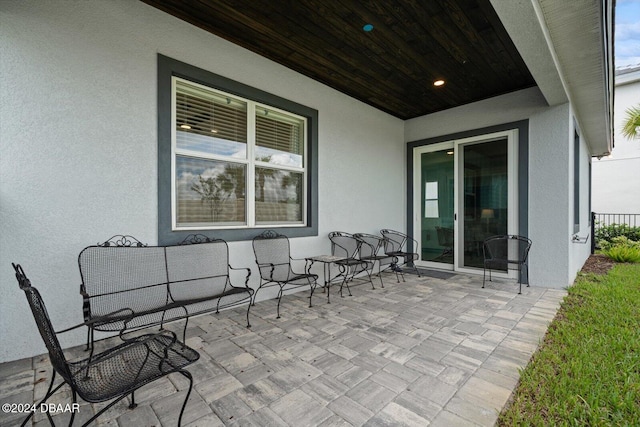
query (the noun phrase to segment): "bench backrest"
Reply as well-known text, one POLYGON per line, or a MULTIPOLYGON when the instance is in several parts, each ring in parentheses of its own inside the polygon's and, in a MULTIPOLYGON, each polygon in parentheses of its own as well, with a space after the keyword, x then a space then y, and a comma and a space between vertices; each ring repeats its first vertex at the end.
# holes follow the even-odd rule
POLYGON ((127 307, 137 313, 153 310, 173 302, 182 302, 214 297, 225 291, 229 281, 228 246, 224 240, 214 240, 210 242, 186 245, 159 247, 137 246, 89 246, 80 253, 78 261, 84 289, 90 301, 85 301, 85 319, 109 314, 127 307))
POLYGON ((212 297, 219 295, 225 291, 229 281, 229 271, 228 246, 224 240, 215 240, 211 242, 188 245, 166 247, 167 271, 170 297, 177 302, 188 300, 212 297))
POLYGON ((79 255, 78 261, 84 289, 90 299, 90 313, 85 313, 85 318, 106 315, 124 308, 129 308, 137 313, 167 303, 166 268, 164 248, 160 247, 115 247, 91 246, 84 249, 79 255))

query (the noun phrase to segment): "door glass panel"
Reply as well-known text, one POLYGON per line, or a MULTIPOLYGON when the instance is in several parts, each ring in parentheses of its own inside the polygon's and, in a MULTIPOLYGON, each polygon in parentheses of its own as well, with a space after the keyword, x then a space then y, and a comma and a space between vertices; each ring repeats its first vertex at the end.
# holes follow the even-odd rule
POLYGON ((454 230, 454 160, 453 149, 440 150, 421 154, 421 252, 421 260, 449 264, 453 264, 454 230))
POLYGON ((488 236, 507 234, 508 202, 508 159, 507 155, 508 149, 507 138, 494 141, 464 146, 464 196, 461 200, 463 204, 463 241, 464 251, 463 266, 483 268, 483 258, 482 243, 488 236))

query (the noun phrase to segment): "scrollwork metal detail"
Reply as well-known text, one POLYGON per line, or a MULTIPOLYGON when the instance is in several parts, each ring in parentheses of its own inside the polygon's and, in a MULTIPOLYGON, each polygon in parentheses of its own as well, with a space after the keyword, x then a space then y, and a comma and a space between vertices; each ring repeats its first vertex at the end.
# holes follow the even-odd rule
POLYGON ((260 234, 257 238, 266 239, 272 239, 280 237, 283 237, 274 230, 266 230, 260 234))
POLYGON ((210 243, 220 241, 220 239, 212 238, 207 236, 203 234, 190 234, 181 242, 178 244, 181 245, 195 244, 204 243, 210 243))
POLYGON ((97 246, 108 247, 112 246, 119 247, 147 247, 148 245, 139 241, 139 240, 134 237, 130 235, 114 235, 106 241, 102 243, 98 243, 97 246))

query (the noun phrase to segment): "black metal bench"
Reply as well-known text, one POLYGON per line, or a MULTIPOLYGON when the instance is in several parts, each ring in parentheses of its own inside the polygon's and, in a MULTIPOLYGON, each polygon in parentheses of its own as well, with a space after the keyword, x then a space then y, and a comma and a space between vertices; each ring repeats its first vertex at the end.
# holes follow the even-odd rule
POLYGON ((249 268, 235 269, 229 265, 228 246, 224 240, 212 239, 202 235, 191 235, 177 246, 147 246, 131 236, 118 235, 101 244, 87 247, 80 252, 78 260, 82 281, 80 292, 83 297, 83 309, 85 322, 90 322, 87 340, 87 349, 93 343, 94 331, 114 332, 119 331, 131 331, 165 324, 175 320, 186 319, 183 334, 183 342, 189 317, 241 305, 247 303, 247 327, 250 327, 249 313, 253 291, 248 285, 251 272, 249 268), (244 287, 231 285, 230 270, 246 270, 244 287))

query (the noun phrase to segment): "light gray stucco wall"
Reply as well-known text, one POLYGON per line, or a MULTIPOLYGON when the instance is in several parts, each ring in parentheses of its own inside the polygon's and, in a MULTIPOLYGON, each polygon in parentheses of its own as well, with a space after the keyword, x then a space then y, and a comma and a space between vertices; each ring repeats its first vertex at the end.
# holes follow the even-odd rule
POLYGON ((571 159, 571 145, 573 140, 570 136, 571 126, 570 109, 568 103, 560 106, 547 109, 534 115, 530 119, 530 236, 533 242, 530 258, 530 273, 532 277, 532 283, 543 286, 558 287, 566 286, 570 283, 569 272, 569 244, 572 233, 572 187, 568 184, 572 176, 571 159))
MULTIPOLYGON (((57 330, 82 321, 77 255, 83 247, 105 240, 115 234, 131 234, 152 245, 157 242, 157 54, 159 53, 319 110, 319 236, 292 239, 293 257, 329 252, 328 232, 335 230, 376 233, 382 228, 405 229, 404 164, 403 122, 277 64, 139 2, 114 0, 95 2, 77 1, 55 2, 29 1, 3 2, 0 11, 0 77, 0 119, 0 284, 0 363, 45 352, 22 292, 18 288, 9 263, 19 262, 42 294, 57 330)), ((250 242, 231 242, 230 255, 232 266, 253 268, 250 285, 256 287, 258 278, 250 242)), ((65 335, 63 346, 78 345, 85 339, 85 330, 65 335)))

